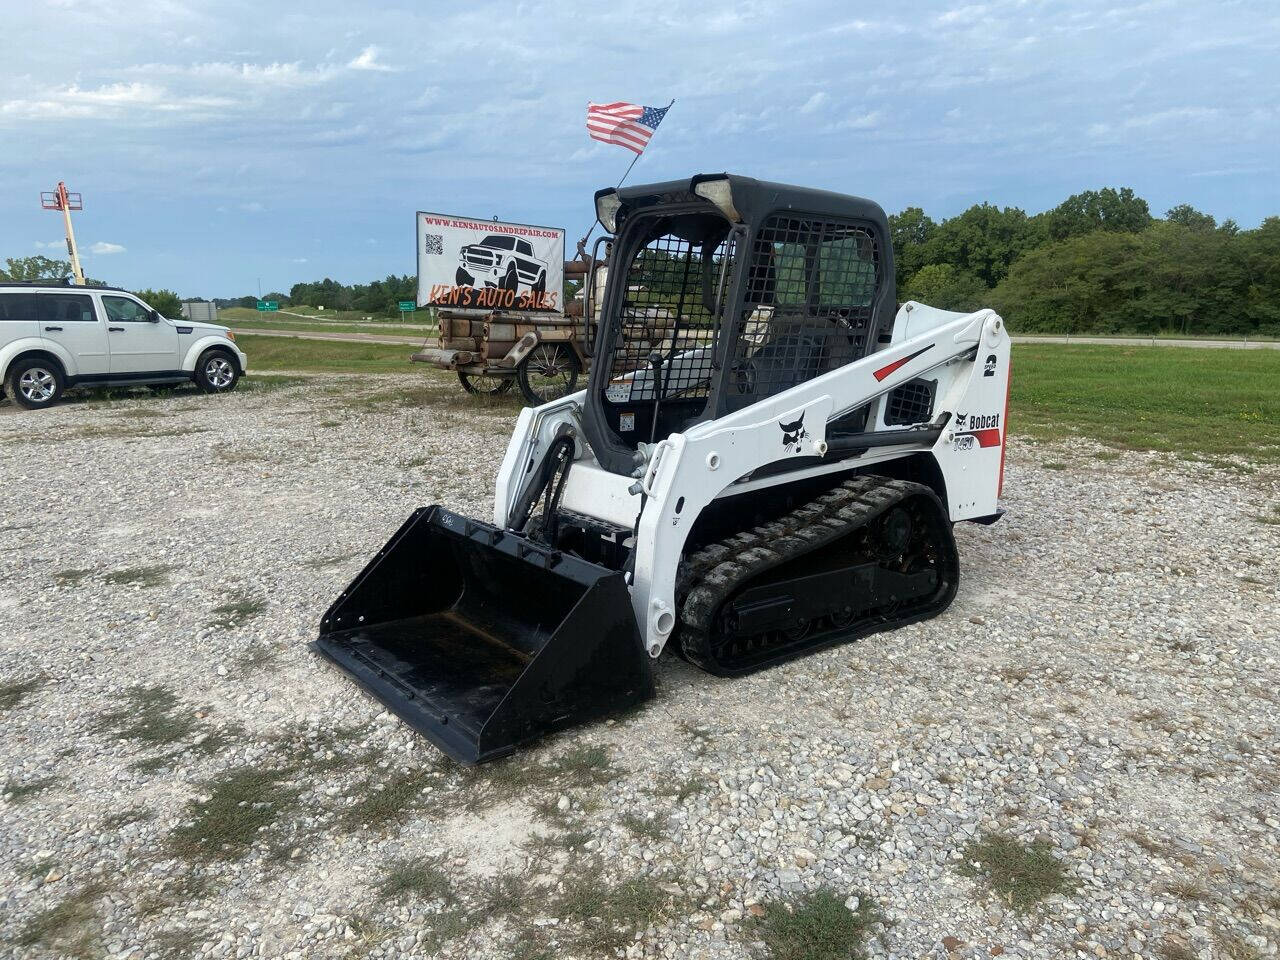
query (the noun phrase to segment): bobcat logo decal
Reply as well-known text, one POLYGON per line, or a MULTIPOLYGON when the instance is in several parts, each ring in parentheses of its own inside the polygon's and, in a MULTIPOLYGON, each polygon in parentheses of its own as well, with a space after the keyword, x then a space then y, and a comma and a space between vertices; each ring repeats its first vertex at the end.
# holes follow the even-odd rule
POLYGON ((967 414, 957 412, 955 415, 955 427, 957 431, 964 430, 966 426, 967 414))
POLYGON ((782 443, 787 452, 799 452, 801 440, 807 437, 807 432, 804 428, 804 413, 798 420, 787 423, 778 423, 782 433, 782 443))

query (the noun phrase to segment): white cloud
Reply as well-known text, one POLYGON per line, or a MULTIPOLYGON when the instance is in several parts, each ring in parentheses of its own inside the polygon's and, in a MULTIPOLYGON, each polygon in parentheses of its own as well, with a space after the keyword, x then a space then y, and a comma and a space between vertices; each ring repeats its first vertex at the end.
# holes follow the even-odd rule
POLYGON ((297 258, 293 258, 291 262, 298 264, 304 264, 309 262, 308 258, 302 257, 297 258))
POLYGON ((813 113, 819 109, 826 103, 829 98, 827 93, 823 91, 818 91, 811 96, 800 109, 800 113, 809 114, 813 113))
POLYGON ((852 116, 834 125, 834 130, 863 130, 872 129, 878 126, 883 115, 883 111, 875 110, 862 114, 852 116))
POLYGON ((240 209, 250 213, 258 213, 263 212, 266 208, 262 203, 255 201, 250 201, 239 205, 240 209))
POLYGON ((225 97, 199 94, 193 95, 172 94, 166 87, 142 82, 120 82, 86 89, 77 84, 44 90, 31 99, 16 99, 0 102, 0 115, 29 119, 73 118, 78 119, 114 118, 133 113, 181 113, 189 117, 217 109, 233 106, 237 101, 225 97))
POLYGON ((66 243, 64 239, 58 240, 50 241, 46 242, 38 240, 34 242, 36 249, 41 249, 50 250, 57 249, 66 250, 66 243))
POLYGON ((393 68, 379 61, 379 49, 375 44, 366 47, 353 59, 348 63, 348 67, 355 70, 376 71, 390 72, 393 68))
POLYGON ((90 252, 96 255, 109 255, 125 253, 127 249, 123 246, 118 244, 107 242, 99 241, 92 244, 89 248, 90 252))

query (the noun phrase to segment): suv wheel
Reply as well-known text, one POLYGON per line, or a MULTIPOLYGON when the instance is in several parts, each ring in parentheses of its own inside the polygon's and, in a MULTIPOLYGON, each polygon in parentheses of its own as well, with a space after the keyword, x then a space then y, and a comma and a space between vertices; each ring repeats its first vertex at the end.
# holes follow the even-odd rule
POLYGON ((7 392, 18 405, 27 409, 41 409, 51 406, 58 401, 63 391, 64 381, 61 369, 53 362, 37 358, 16 361, 10 369, 6 384, 7 392))
POLYGON ((196 365, 195 382, 202 391, 209 393, 218 393, 230 391, 234 388, 240 376, 233 357, 226 350, 212 349, 203 354, 196 365))

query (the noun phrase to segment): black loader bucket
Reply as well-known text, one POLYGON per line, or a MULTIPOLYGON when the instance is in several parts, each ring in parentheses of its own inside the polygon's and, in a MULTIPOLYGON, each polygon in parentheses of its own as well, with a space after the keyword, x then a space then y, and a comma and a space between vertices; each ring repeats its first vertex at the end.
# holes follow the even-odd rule
POLYGON ((653 681, 622 574, 549 549, 516 535, 433 506, 417 510, 326 612, 315 647, 448 755, 467 765, 498 757, 545 733, 625 708, 653 696, 653 681))

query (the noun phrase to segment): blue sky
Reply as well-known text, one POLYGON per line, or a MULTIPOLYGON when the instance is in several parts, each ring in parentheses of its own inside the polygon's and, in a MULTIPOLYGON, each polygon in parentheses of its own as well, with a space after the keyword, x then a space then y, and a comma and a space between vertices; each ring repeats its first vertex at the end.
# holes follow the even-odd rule
POLYGON ((131 287, 170 287, 184 296, 234 296, 329 276, 349 283, 414 270, 413 213, 418 208, 567 227, 571 243, 592 221, 591 193, 618 179, 632 154, 588 140, 584 124, 586 101, 677 102, 631 177, 634 183, 720 170, 861 194, 894 211, 913 204, 940 218, 983 200, 1039 211, 1084 188, 1131 185, 1159 213, 1181 201, 1249 227, 1280 210, 1276 157, 1280 152, 1280 7, 1272 0, 1108 0, 885 3, 613 0, 609 3, 267 3, 242 0, 45 0, 6 9, 0 88, 0 256, 62 255, 60 219, 38 207, 38 194, 62 179, 86 198, 76 227, 89 274, 131 287))

